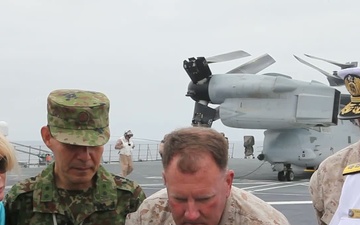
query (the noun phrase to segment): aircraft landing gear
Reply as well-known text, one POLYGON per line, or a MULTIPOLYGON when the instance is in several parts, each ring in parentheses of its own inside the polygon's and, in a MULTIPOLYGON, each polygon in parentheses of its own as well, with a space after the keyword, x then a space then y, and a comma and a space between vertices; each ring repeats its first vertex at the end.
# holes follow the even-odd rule
POLYGON ((293 181, 295 177, 295 175, 292 169, 290 164, 286 164, 285 166, 284 164, 284 170, 279 172, 278 173, 278 180, 281 181, 293 181))
POLYGON ((289 171, 287 171, 286 176, 286 180, 289 181, 293 181, 295 177, 295 175, 293 171, 291 170, 289 171))
POLYGON ((278 180, 281 181, 285 181, 286 179, 285 175, 285 171, 282 171, 278 172, 278 180))

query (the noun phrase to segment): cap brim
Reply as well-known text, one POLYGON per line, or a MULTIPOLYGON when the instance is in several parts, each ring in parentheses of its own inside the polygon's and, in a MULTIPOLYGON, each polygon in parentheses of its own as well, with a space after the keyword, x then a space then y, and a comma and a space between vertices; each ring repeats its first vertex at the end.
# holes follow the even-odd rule
POLYGON ((100 133, 100 131, 94 130, 73 130, 55 127, 50 126, 50 131, 52 136, 57 140, 62 143, 74 145, 89 146, 100 146, 105 145, 108 141, 110 137, 110 132, 109 127, 103 128, 100 133))
POLYGON ((360 118, 360 103, 356 103, 350 102, 342 109, 341 110, 338 116, 338 119, 345 120, 356 119, 360 118))

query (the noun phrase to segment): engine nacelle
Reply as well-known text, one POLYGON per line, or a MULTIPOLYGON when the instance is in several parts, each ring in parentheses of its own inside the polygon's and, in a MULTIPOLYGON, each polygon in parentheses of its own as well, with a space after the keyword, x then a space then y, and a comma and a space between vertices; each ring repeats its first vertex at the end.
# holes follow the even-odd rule
POLYGON ((337 118, 339 103, 335 101, 341 93, 334 89, 334 96, 301 95, 286 99, 256 99, 252 98, 240 99, 227 99, 220 107, 220 118, 223 124, 230 127, 257 129, 273 129, 294 128, 314 126, 331 126, 337 124, 337 118))
POLYGON ((297 98, 287 99, 253 99, 249 98, 245 99, 227 99, 220 107, 220 119, 224 125, 231 127, 258 129, 277 129, 316 126, 329 126, 336 125, 337 121, 336 117, 339 110, 339 105, 338 98, 334 97, 335 95, 340 96, 340 91, 334 91, 334 96, 299 95, 297 98))
POLYGON ((230 127, 256 129, 274 129, 295 128, 321 126, 331 126, 337 124, 337 117, 339 110, 340 92, 334 88, 328 86, 315 81, 307 82, 293 80, 285 77, 275 76, 237 74, 222 77, 213 75, 209 84, 209 95, 212 103, 216 104, 220 104, 219 113, 220 118, 223 124, 230 127))

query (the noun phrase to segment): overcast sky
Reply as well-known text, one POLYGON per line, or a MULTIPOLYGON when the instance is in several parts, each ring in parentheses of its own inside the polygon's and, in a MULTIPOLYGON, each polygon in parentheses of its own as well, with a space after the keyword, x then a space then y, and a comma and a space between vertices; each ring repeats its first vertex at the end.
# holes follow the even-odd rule
MULTIPOLYGON (((76 88, 104 92, 111 99, 110 118, 111 138, 116 139, 126 130, 131 128, 136 138, 160 140, 165 133, 180 127, 189 126, 192 118, 194 102, 185 95, 190 80, 182 66, 183 59, 194 56, 211 56, 237 50, 244 50, 250 53, 251 57, 215 65, 212 68, 213 73, 224 73, 245 62, 264 53, 269 53, 277 62, 262 72, 280 72, 305 81, 316 80, 326 83, 325 77, 295 60, 293 53, 300 56, 305 53, 342 62, 360 60, 360 15, 359 11, 360 1, 308 0, 295 1, 283 0, 230 0, 226 1, 210 0, 178 0, 96 1, 92 0, 74 1, 1 0, 0 5, 0 120, 8 122, 9 128, 9 139, 14 140, 41 140, 39 128, 46 124, 46 99, 51 90, 63 88, 76 88)), ((261 135, 262 131, 237 129, 225 127, 220 121, 216 121, 213 127, 226 133, 231 141, 240 141, 245 134, 261 135)), ((309 59, 309 61, 330 72, 337 67, 309 59)))

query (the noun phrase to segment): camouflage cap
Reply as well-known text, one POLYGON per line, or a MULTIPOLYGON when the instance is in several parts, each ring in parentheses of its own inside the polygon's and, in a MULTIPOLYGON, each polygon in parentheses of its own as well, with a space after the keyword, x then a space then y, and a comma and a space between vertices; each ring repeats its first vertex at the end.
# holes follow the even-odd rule
POLYGON ((47 107, 48 115, 48 124, 52 136, 60 142, 69 144, 87 146, 100 146, 106 144, 108 141, 110 136, 109 125, 109 99, 103 94, 99 92, 79 90, 69 89, 53 90, 48 97, 47 107))

